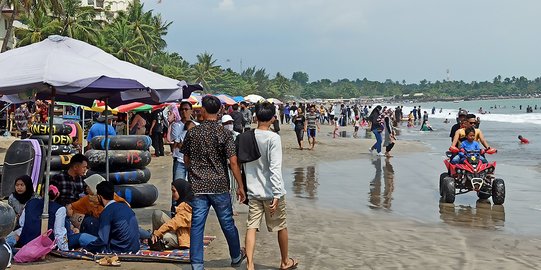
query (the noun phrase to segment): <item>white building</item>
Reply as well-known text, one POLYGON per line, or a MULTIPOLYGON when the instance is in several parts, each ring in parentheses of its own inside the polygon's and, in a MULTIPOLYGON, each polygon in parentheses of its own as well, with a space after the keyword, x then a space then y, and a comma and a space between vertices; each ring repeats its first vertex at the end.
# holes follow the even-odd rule
MULTIPOLYGON (((9 22, 10 18, 12 15, 13 11, 12 9, 8 7, 4 7, 0 13, 0 47, 1 47, 4 41, 4 37, 5 37, 9 22)), ((14 31, 12 33, 13 35, 8 45, 8 49, 14 48, 15 44, 15 40, 14 31)))
POLYGON ((92 6, 98 13, 97 18, 95 19, 102 21, 107 21, 112 19, 118 11, 126 11, 130 3, 133 3, 134 0, 81 0, 82 6, 92 6))
POLYGON ((92 6, 97 9, 104 9, 112 12, 125 11, 130 3, 133 3, 134 0, 81 0, 82 6, 92 6))

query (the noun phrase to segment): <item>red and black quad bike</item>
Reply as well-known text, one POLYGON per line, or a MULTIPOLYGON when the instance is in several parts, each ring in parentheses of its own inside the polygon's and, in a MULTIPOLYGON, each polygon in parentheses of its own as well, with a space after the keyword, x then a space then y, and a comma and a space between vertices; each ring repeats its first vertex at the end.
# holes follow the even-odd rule
POLYGON ((472 191, 476 192, 479 199, 486 200, 492 196, 492 200, 495 205, 502 205, 505 200, 505 184, 503 179, 496 178, 494 174, 496 162, 490 162, 484 163, 479 157, 486 154, 493 154, 497 152, 496 149, 490 148, 486 150, 466 152, 462 152, 465 158, 463 163, 459 164, 452 164, 450 158, 454 154, 458 154, 458 148, 451 147, 451 152, 446 152, 449 159, 443 160, 449 172, 441 173, 439 187, 442 202, 449 203, 454 203, 456 194, 463 194, 472 191))

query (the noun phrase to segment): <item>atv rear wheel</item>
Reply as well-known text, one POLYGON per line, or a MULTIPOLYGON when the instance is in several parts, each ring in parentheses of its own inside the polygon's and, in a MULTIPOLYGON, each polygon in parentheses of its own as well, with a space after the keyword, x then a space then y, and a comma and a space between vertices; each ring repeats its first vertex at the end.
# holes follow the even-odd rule
POLYGON ((442 198, 443 202, 448 203, 454 203, 455 197, 455 182, 454 178, 450 177, 444 177, 441 184, 441 188, 442 198))
POLYGON ((448 173, 442 173, 440 176, 439 188, 440 196, 444 196, 443 195, 442 189, 443 181, 444 178, 449 176, 448 173))
POLYGON ((492 183, 492 200, 495 205, 501 205, 504 203, 505 199, 505 184, 503 179, 494 179, 492 183))

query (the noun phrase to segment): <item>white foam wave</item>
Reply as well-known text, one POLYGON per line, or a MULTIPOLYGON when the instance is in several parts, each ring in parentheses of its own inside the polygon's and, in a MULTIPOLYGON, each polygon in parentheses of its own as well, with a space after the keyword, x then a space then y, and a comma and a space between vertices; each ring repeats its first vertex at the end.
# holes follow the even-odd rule
MULTIPOLYGON (((541 125, 541 113, 533 113, 511 114, 480 114, 476 112, 472 112, 482 120, 480 121, 490 121, 506 123, 517 123, 532 124, 541 125)), ((454 123, 453 119, 457 118, 458 110, 454 109, 443 109, 440 114, 440 108, 436 110, 435 114, 431 114, 431 109, 426 110, 429 114, 429 119, 448 119, 454 123)), ((404 106, 403 111, 405 118, 414 107, 410 107, 404 106)), ((394 108, 397 107, 392 105, 388 107, 394 108)))

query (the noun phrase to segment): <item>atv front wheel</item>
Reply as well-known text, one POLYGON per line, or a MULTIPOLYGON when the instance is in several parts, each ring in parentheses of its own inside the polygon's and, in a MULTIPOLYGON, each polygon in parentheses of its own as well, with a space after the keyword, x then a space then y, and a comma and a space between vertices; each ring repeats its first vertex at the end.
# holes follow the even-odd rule
POLYGON ((444 178, 449 176, 449 174, 447 173, 442 173, 440 176, 439 188, 440 196, 443 196, 442 188, 443 184, 443 180, 444 178))
POLYGON ((455 197, 455 182, 454 178, 450 177, 444 177, 441 184, 441 194, 443 202, 448 203, 454 203, 455 197))
POLYGON ((505 199, 505 184, 503 179, 494 179, 492 183, 492 200, 495 205, 501 205, 504 203, 505 199))

